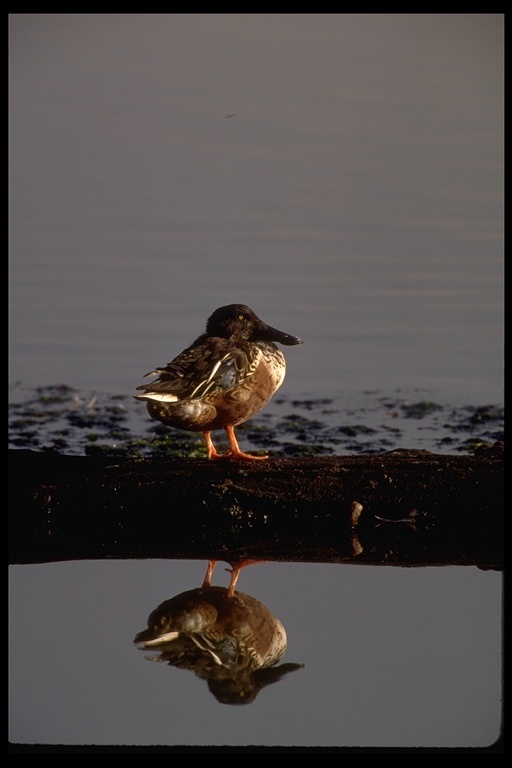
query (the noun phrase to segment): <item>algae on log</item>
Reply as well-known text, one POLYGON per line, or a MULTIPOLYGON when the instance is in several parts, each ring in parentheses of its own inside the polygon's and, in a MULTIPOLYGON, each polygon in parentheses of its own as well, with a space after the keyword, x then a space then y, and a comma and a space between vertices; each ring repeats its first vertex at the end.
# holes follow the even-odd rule
POLYGON ((491 450, 481 456, 456 456, 401 450, 379 455, 276 459, 260 462, 196 459, 118 459, 65 456, 27 451, 10 451, 10 562, 19 564, 81 559, 127 558, 217 559, 232 562, 248 558, 286 561, 411 566, 442 565, 470 565, 499 570, 503 568, 503 500, 504 470, 501 452, 491 450))

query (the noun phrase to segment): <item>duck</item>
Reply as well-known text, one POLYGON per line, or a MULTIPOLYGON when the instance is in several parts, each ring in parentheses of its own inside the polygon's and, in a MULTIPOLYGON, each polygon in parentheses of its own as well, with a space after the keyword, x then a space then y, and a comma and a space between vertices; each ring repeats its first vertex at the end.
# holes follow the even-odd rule
POLYGON ((168 426, 183 430, 201 432, 205 441, 208 459, 226 458, 245 460, 267 460, 267 455, 254 455, 241 450, 234 429, 263 409, 283 383, 286 370, 285 357, 276 342, 286 346, 303 344, 302 339, 279 330, 262 321, 251 308, 244 304, 230 304, 216 309, 207 319, 205 332, 198 336, 194 342, 164 367, 155 368, 144 376, 158 376, 154 381, 137 387, 135 398, 145 402, 150 416, 168 426), (229 443, 227 454, 220 454, 212 443, 211 431, 225 429, 229 443))
POLYGON ((219 702, 226 704, 249 704, 264 687, 279 680, 290 672, 302 668, 303 664, 287 663, 276 666, 287 650, 287 636, 283 624, 268 608, 255 598, 239 591, 229 598, 224 587, 210 586, 186 591, 160 604, 149 616, 146 629, 136 635, 134 642, 140 649, 155 654, 146 657, 149 661, 166 662, 169 666, 190 670, 207 683, 209 689, 219 702))

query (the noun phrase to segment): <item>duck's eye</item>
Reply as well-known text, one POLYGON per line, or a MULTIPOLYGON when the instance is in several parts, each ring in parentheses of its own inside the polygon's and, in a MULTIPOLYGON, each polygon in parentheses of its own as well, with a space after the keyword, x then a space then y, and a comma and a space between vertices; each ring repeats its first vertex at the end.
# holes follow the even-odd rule
POLYGON ((244 315, 243 314, 239 314, 238 318, 240 321, 244 319, 244 315))

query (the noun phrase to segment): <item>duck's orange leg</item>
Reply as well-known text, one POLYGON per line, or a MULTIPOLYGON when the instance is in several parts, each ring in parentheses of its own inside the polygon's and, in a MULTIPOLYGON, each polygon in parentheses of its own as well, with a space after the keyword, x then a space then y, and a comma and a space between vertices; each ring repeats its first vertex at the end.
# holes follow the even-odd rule
POLYGON ((240 448, 232 425, 225 428, 229 440, 230 448, 226 455, 219 454, 212 442, 211 433, 210 431, 203 431, 203 436, 207 446, 208 458, 218 459, 223 458, 249 460, 265 460, 269 458, 266 456, 261 456, 245 453, 240 448))
POLYGON ((230 446, 227 456, 231 459, 256 460, 265 460, 269 458, 266 456, 262 456, 245 453, 240 449, 238 442, 236 438, 233 426, 227 426, 225 429, 229 440, 230 446))
POLYGON ((216 560, 209 560, 207 569, 202 586, 202 588, 206 588, 211 586, 211 578, 218 561, 216 560))
POLYGON ((235 589, 241 570, 246 567, 253 564, 269 562, 265 560, 253 559, 248 559, 238 562, 240 563, 228 563, 231 565, 231 569, 225 569, 231 574, 231 578, 229 586, 226 593, 226 597, 233 597, 235 593, 235 589))
POLYGON ((208 458, 221 458, 221 454, 218 453, 212 441, 211 436, 211 431, 203 431, 203 437, 206 443, 208 455, 208 458))

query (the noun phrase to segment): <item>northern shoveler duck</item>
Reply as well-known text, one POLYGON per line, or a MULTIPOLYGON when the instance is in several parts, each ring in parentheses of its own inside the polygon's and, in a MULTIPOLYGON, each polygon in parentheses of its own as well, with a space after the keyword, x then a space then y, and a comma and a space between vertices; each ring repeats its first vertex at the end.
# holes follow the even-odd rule
POLYGON ((286 631, 281 622, 258 599, 243 593, 237 593, 231 598, 227 598, 226 589, 220 586, 190 590, 160 604, 150 615, 147 622, 147 629, 137 634, 134 641, 142 650, 156 651, 159 655, 147 657, 152 661, 167 662, 170 666, 193 671, 200 678, 206 681, 211 692, 220 702, 228 704, 246 704, 252 701, 263 687, 277 681, 289 672, 299 669, 304 665, 288 663, 275 667, 285 653, 287 646, 286 631))
POLYGON ((301 339, 278 330, 266 324, 245 304, 233 304, 218 308, 207 320, 206 329, 193 343, 166 366, 149 372, 146 376, 159 376, 153 383, 136 387, 143 392, 134 397, 147 401, 148 414, 167 425, 189 431, 201 431, 205 440, 209 458, 220 458, 212 442, 211 431, 221 429, 226 431, 230 446, 227 456, 233 459, 266 459, 266 456, 257 456, 245 453, 240 449, 233 429, 263 409, 284 380, 286 365, 284 355, 274 342, 289 345, 302 344, 301 339))

